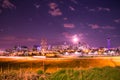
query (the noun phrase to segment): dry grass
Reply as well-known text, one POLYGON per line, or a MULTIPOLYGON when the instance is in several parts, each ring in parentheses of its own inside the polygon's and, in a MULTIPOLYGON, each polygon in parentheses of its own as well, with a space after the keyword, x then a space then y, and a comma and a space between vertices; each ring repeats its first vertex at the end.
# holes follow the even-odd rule
MULTIPOLYGON (((54 59, 33 59, 28 57, 24 59, 18 59, 4 58, 0 58, 0 80, 52 80, 56 79, 56 80, 58 79, 54 78, 54 74, 53 73, 58 71, 58 74, 60 70, 65 69, 65 70, 72 69, 76 70, 78 71, 74 71, 78 73, 81 69, 86 71, 85 75, 88 76, 89 71, 93 71, 92 68, 97 67, 111 66, 113 67, 120 66, 120 57, 96 57, 92 58, 92 57, 87 58, 71 59, 73 58, 67 59, 58 59, 60 58, 54 59), (52 78, 49 77, 53 76, 52 77, 52 78)), ((70 76, 67 73, 68 73, 68 71, 64 76, 70 76)), ((61 76, 63 76, 64 75, 62 73, 61 76)), ((95 70, 94 70, 95 72, 97 71, 95 70)), ((100 71, 97 72, 100 73, 100 71)), ((114 68, 109 68, 112 69, 114 68)), ((73 75, 72 72, 71 74, 73 75)), ((106 75, 105 73, 104 75, 106 75)), ((79 76, 78 78, 80 78, 79 76)), ((61 80, 60 78, 59 80, 61 80)), ((63 80, 65 80, 64 78, 63 80)), ((88 80, 90 80, 89 78, 88 80)), ((104 80, 103 78, 102 80, 104 80)), ((99 79, 99 76, 98 77, 99 79)))
POLYGON ((96 67, 112 66, 112 67, 116 66, 120 66, 120 57, 96 57, 92 58, 92 57, 87 58, 71 59, 73 58, 67 59, 62 59, 64 58, 60 59, 59 58, 53 59, 36 59, 29 57, 24 58, 26 59, 18 59, 4 58, 0 58, 0 72, 8 71, 17 70, 23 69, 27 70, 26 69, 35 71, 40 70, 44 71, 45 72, 51 73, 61 69, 70 68, 85 69, 96 67))

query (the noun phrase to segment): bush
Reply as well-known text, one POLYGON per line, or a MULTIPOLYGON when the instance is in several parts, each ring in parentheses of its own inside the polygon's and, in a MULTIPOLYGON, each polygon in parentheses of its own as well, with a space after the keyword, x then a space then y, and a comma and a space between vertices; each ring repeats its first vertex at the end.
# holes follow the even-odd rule
POLYGON ((45 73, 41 70, 38 70, 37 73, 38 74, 42 74, 45 73))

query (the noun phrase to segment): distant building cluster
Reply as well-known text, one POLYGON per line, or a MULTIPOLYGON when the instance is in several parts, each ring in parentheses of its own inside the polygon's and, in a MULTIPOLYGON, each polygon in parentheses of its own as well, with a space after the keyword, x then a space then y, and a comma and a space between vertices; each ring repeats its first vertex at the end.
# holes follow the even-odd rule
POLYGON ((64 44, 60 45, 47 45, 47 42, 44 38, 43 40, 42 38, 41 43, 40 45, 34 45, 32 49, 30 49, 26 46, 15 46, 11 49, 7 49, 4 51, 0 51, 0 55, 3 56, 41 56, 54 57, 58 57, 69 56, 73 56, 73 55, 78 57, 79 56, 119 56, 120 54, 120 48, 108 48, 110 49, 102 47, 100 48, 90 48, 88 45, 84 43, 80 43, 80 42, 76 44, 68 44, 65 42, 64 44))

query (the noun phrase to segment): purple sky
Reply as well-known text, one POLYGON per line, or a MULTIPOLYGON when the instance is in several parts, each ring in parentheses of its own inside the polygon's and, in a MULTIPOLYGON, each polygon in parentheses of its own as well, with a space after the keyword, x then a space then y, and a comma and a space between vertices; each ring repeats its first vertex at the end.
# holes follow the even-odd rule
POLYGON ((86 43, 92 47, 106 47, 107 45, 107 38, 109 37, 111 40, 111 47, 116 47, 120 46, 120 1, 118 0, 68 0, 0 0, 0 47, 1 49, 10 48, 14 46, 15 45, 24 45, 29 46, 41 44, 40 43, 41 38, 46 38, 48 42, 48 44, 54 44, 58 43, 71 42, 71 37, 75 36, 79 37, 79 41, 81 42, 85 42, 86 43))

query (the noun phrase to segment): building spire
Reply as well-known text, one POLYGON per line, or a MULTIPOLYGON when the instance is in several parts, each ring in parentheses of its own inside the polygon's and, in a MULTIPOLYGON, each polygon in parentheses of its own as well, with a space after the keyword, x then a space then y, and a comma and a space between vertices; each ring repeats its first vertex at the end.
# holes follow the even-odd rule
POLYGON ((107 41, 107 45, 108 51, 111 47, 111 40, 108 36, 107 41))

